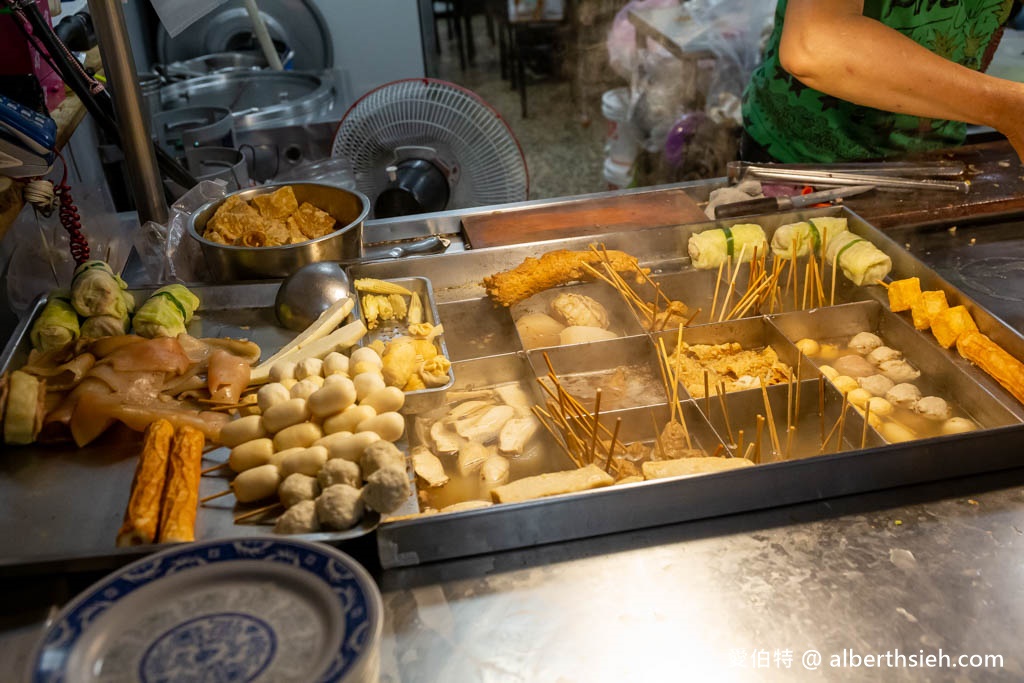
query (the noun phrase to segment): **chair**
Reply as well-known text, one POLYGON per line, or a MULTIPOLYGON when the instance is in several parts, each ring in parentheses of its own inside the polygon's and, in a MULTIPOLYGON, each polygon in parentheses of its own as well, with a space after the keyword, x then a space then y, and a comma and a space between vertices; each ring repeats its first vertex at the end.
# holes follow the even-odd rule
MULTIPOLYGON (((545 12, 545 0, 519 5, 513 0, 507 0, 505 7, 505 37, 507 42, 503 51, 502 40, 499 36, 499 51, 505 54, 502 74, 508 73, 512 87, 518 89, 520 96, 521 116, 527 119, 526 68, 527 62, 538 63, 545 60, 551 64, 552 69, 557 68, 557 57, 566 55, 572 33, 574 0, 561 1, 561 12, 545 12), (522 5, 529 5, 525 12, 522 5)), ((574 87, 571 96, 576 99, 574 87)))
POLYGON ((467 57, 463 39, 463 25, 461 9, 462 0, 436 0, 432 3, 436 40, 436 54, 441 55, 441 43, 438 25, 441 20, 446 21, 447 37, 449 43, 454 36, 456 42, 456 48, 458 53, 460 68, 464 71, 467 65, 467 57))

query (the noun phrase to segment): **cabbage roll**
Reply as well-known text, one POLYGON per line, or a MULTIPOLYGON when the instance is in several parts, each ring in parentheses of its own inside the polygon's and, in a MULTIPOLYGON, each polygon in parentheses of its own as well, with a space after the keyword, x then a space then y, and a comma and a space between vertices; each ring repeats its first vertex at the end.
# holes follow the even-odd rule
POLYGON ((850 232, 842 232, 829 239, 826 254, 828 263, 838 260, 838 265, 846 277, 858 286, 874 283, 885 278, 893 267, 890 257, 881 251, 869 241, 850 232))
POLYGON ((83 321, 81 327, 81 337, 93 339, 110 336, 126 335, 130 327, 130 314, 134 309, 135 304, 133 295, 123 289, 121 295, 125 303, 125 312, 123 316, 119 317, 111 315, 91 316, 83 321))
POLYGON ((71 304, 68 291, 52 293, 39 316, 31 328, 30 337, 33 347, 40 352, 45 352, 60 348, 77 339, 81 334, 78 316, 71 304))
POLYGON ((820 254, 822 245, 827 245, 829 241, 841 232, 847 232, 847 219, 842 217, 823 217, 781 226, 774 233, 771 244, 772 249, 775 254, 786 259, 794 258, 793 249, 796 248, 796 257, 802 257, 808 254, 812 245, 815 254, 820 254))
POLYGON ((182 285, 174 284, 160 288, 142 304, 132 321, 135 333, 141 336, 150 338, 161 337, 174 337, 186 331, 186 327, 200 304, 199 298, 182 285))
POLYGON ((693 266, 699 269, 717 268, 731 256, 742 262, 752 261, 755 251, 765 251, 767 239, 764 232, 759 224, 738 224, 730 227, 709 230, 693 234, 688 240, 688 250, 693 266))
POLYGON ((112 271, 108 264, 99 260, 91 260, 83 263, 75 269, 71 289, 71 304, 81 317, 87 318, 93 316, 113 316, 119 318, 124 317, 127 311, 126 302, 121 292, 127 288, 126 283, 112 271))

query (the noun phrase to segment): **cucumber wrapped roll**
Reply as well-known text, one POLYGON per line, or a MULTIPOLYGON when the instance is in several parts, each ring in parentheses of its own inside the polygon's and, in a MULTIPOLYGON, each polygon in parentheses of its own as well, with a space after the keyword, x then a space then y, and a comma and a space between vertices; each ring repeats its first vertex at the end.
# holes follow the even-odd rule
POLYGON ((135 333, 146 338, 165 337, 174 337, 186 331, 186 327, 200 304, 200 299, 182 285, 174 284, 160 288, 142 304, 132 321, 135 333))
POLYGON ((846 217, 820 217, 801 222, 784 225, 776 229, 772 239, 771 246, 774 254, 786 259, 793 258, 795 248, 795 257, 801 257, 806 256, 812 248, 816 254, 820 254, 822 245, 827 245, 831 239, 840 233, 848 230, 846 217))
POLYGON ((31 328, 30 337, 33 347, 40 352, 45 352, 60 348, 77 339, 81 334, 78 315, 70 303, 70 297, 68 291, 52 293, 39 316, 31 328))
POLYGON ((717 267, 732 257, 739 263, 752 261, 755 251, 763 251, 766 247, 766 235, 759 224, 738 224, 730 227, 709 230, 693 234, 688 240, 688 250, 693 266, 699 269, 709 269, 717 267))
POLYGON ((71 304, 80 316, 84 318, 95 316, 113 316, 121 319, 126 313, 126 302, 121 292, 127 288, 126 283, 112 271, 108 264, 99 260, 91 260, 83 263, 75 269, 71 289, 71 304))
POLYGON ((838 260, 838 266, 846 277, 858 286, 874 283, 885 278, 891 270, 892 264, 890 257, 881 251, 869 241, 850 232, 843 232, 829 239, 826 251, 826 258, 829 264, 838 260))

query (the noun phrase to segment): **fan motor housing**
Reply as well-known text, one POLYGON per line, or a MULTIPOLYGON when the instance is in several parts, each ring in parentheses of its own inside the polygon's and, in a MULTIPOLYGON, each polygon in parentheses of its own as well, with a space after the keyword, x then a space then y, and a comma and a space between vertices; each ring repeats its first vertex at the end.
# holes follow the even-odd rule
POLYGON ((374 203, 374 216, 380 219, 445 210, 450 197, 450 189, 446 175, 437 165, 427 159, 405 159, 388 168, 389 184, 377 197, 374 203))

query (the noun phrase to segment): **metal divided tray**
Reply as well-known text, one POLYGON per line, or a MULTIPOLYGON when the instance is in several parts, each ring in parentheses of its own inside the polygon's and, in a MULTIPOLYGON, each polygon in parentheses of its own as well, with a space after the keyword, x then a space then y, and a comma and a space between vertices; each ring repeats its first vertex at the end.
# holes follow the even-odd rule
MULTIPOLYGON (((876 415, 866 426, 863 414, 850 409, 839 437, 822 447, 821 425, 835 426, 844 401, 841 394, 818 370, 826 361, 803 356, 799 385, 774 384, 766 391, 776 420, 785 432, 786 414, 794 389, 804 398, 792 419, 798 436, 783 460, 762 459, 757 466, 702 476, 646 481, 518 503, 415 517, 382 524, 377 533, 380 559, 387 568, 621 531, 1011 467, 1021 464, 1014 446, 1024 434, 1024 407, 989 377, 912 326, 907 315, 889 313, 884 289, 876 285, 855 287, 840 276, 833 306, 807 311, 784 307, 781 312, 722 322, 699 316, 682 334, 688 344, 738 341, 745 349, 770 345, 784 362, 793 365, 801 356, 794 343, 806 337, 837 340, 860 331, 872 331, 901 351, 925 375, 927 391, 955 398, 955 414, 971 418, 981 429, 968 433, 889 444, 876 415)), ((631 429, 649 430, 651 412, 665 419, 669 402, 659 379, 656 351, 659 339, 674 350, 676 331, 648 332, 613 292, 599 283, 569 284, 559 291, 593 292, 605 287, 600 298, 608 307, 618 339, 565 346, 525 348, 515 326, 516 315, 539 304, 532 300, 505 310, 494 306, 483 291, 482 278, 555 249, 585 250, 595 241, 634 254, 668 295, 708 312, 716 274, 691 269, 685 245, 691 233, 737 222, 721 221, 496 248, 397 262, 382 262, 352 267, 355 276, 390 278, 413 274, 431 280, 455 362, 455 382, 450 394, 477 390, 514 379, 541 404, 545 398, 537 382, 551 362, 559 376, 593 382, 623 366, 641 388, 628 381, 608 420, 621 416, 631 429)), ((1024 339, 846 208, 834 207, 757 218, 769 237, 778 226, 817 216, 846 216, 850 231, 868 239, 893 259, 892 279, 918 275, 925 289, 945 289, 951 305, 966 304, 981 329, 1018 357, 1024 357, 1024 339)), ((737 451, 737 432, 743 428, 748 445, 753 429, 752 412, 764 410, 761 390, 751 388, 708 400, 678 392, 691 431, 701 433, 701 447, 709 454, 719 446, 730 454, 737 451)), ((549 436, 537 437, 547 450, 548 472, 572 467, 549 436)), ((412 444, 425 433, 413 420, 409 431, 412 444)))

